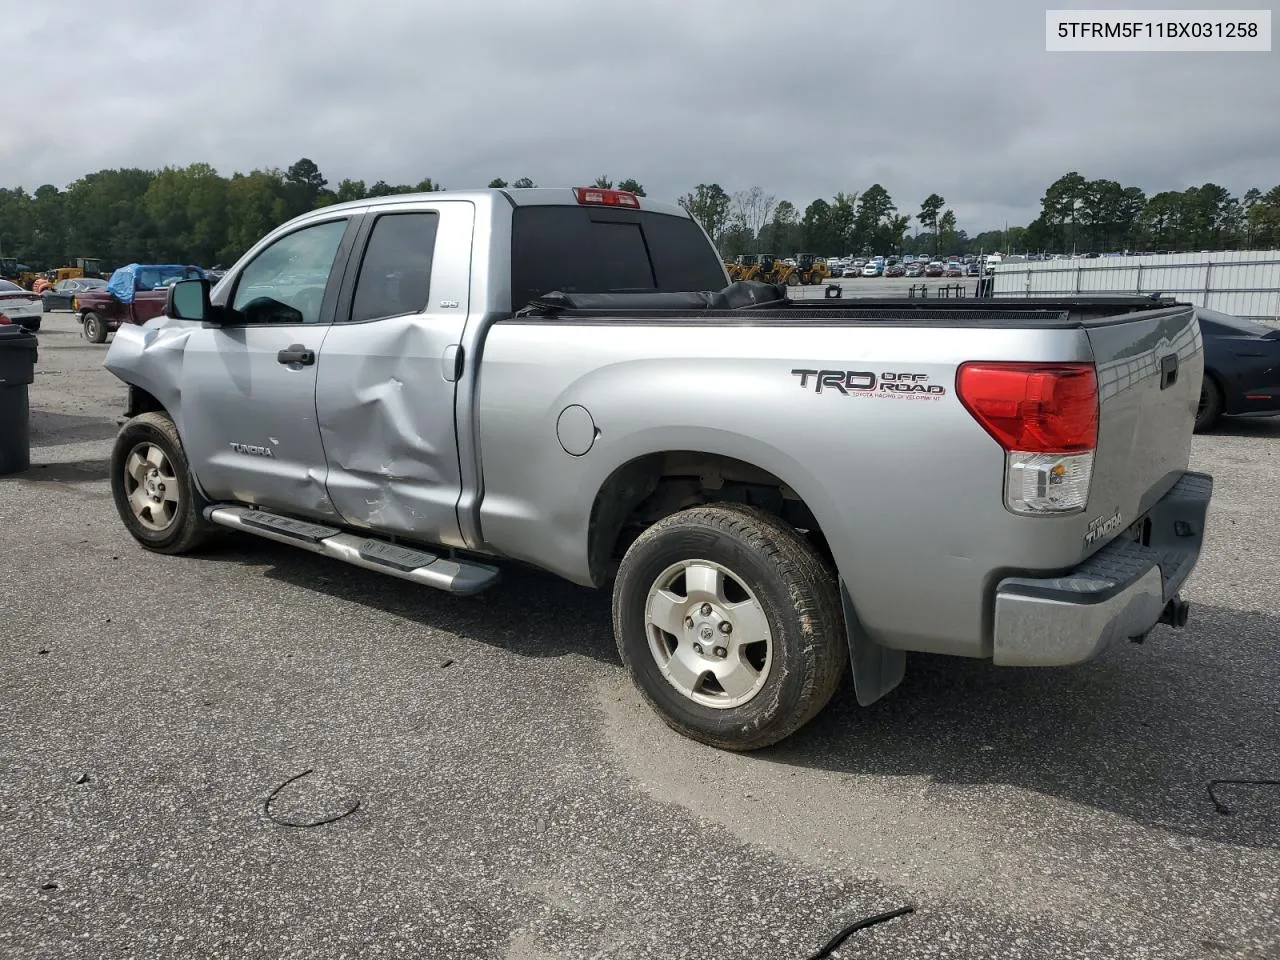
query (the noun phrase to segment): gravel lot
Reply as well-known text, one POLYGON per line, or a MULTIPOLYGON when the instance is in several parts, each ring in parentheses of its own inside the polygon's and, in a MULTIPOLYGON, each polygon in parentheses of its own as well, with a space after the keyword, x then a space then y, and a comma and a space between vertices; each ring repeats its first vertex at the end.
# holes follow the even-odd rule
POLYGON ((456 599, 244 536, 192 559, 147 555, 128 538, 110 503, 107 460, 125 390, 100 367, 106 349, 79 340, 69 314, 46 315, 33 403, 33 469, 0 482, 0 552, 8 569, 0 634, 0 956, 28 958, 218 957, 805 958, 848 921, 910 903, 917 912, 853 935, 837 957, 1090 958, 1275 958, 1280 952, 1280 789, 1222 786, 1223 815, 1205 793, 1210 778, 1280 778, 1280 598, 1274 570, 1280 536, 1280 420, 1237 422, 1195 442, 1193 466, 1217 477, 1210 536, 1191 585, 1192 623, 1073 670, 1000 670, 983 663, 913 656, 904 686, 873 708, 859 709, 847 690, 819 720, 782 746, 746 757, 714 752, 672 734, 638 701, 613 652, 608 597, 517 569, 490 595, 456 599), (271 806, 277 817, 306 820, 359 810, 325 827, 291 830, 263 816, 270 791, 307 769, 271 806))

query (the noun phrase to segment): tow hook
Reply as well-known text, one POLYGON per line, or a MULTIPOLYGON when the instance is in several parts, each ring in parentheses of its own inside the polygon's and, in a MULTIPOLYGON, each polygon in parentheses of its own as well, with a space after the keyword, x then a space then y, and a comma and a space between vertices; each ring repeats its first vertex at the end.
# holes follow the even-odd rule
POLYGON ((1160 623, 1170 625, 1177 629, 1185 626, 1188 620, 1190 603, 1176 596, 1165 605, 1159 620, 1160 623))

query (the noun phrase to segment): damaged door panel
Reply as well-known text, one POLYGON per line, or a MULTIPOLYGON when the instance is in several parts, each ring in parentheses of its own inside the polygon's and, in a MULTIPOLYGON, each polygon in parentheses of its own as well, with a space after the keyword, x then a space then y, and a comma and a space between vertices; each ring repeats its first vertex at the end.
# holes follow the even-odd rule
POLYGON ((474 206, 466 201, 414 204, 372 217, 348 271, 336 322, 325 341, 318 366, 317 413, 328 465, 328 495, 348 525, 449 546, 462 546, 456 512, 460 482, 454 411, 456 376, 447 359, 457 354, 467 316, 474 206))

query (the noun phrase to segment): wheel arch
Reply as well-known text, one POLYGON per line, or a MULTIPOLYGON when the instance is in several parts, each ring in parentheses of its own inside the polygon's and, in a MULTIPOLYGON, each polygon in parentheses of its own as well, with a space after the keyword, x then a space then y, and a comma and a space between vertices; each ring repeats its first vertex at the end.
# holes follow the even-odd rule
POLYGON ((815 549, 831 567, 839 584, 844 624, 857 699, 863 706, 875 702, 896 687, 905 675, 905 653, 883 647, 870 638, 857 616, 855 589, 842 574, 829 543, 823 517, 834 523, 835 507, 809 472, 780 455, 781 473, 755 465, 760 461, 702 447, 654 451, 630 458, 610 472, 595 494, 588 524, 588 557, 591 579, 596 586, 608 585, 616 573, 618 559, 644 528, 687 507, 710 502, 746 503, 777 513, 806 535, 815 549))
POLYGON ((1218 390, 1222 398, 1222 407, 1221 414, 1229 415, 1235 412, 1233 407, 1238 408, 1238 403, 1232 403, 1235 398, 1232 391, 1228 389, 1228 381, 1217 367, 1206 364, 1203 373, 1204 378, 1212 382, 1218 390))

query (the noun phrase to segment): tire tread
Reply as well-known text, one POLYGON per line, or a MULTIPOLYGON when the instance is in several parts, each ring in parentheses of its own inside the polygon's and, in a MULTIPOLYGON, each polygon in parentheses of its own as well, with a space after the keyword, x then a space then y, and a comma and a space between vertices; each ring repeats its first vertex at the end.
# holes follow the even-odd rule
MULTIPOLYGON (((810 648, 813 670, 807 675, 799 697, 799 708, 751 737, 718 738, 673 718, 637 683, 644 697, 672 728, 691 738, 723 749, 754 750, 779 742, 813 719, 837 692, 849 664, 843 631, 843 612, 835 574, 800 533, 775 516, 756 507, 736 504, 715 504, 687 508, 658 521, 641 533, 627 554, 674 530, 692 527, 706 528, 745 544, 765 558, 784 587, 802 631, 800 642, 810 648)), ((618 625, 621 614, 621 592, 627 586, 621 570, 614 591, 615 632, 620 655, 628 669, 632 668, 618 625)))

